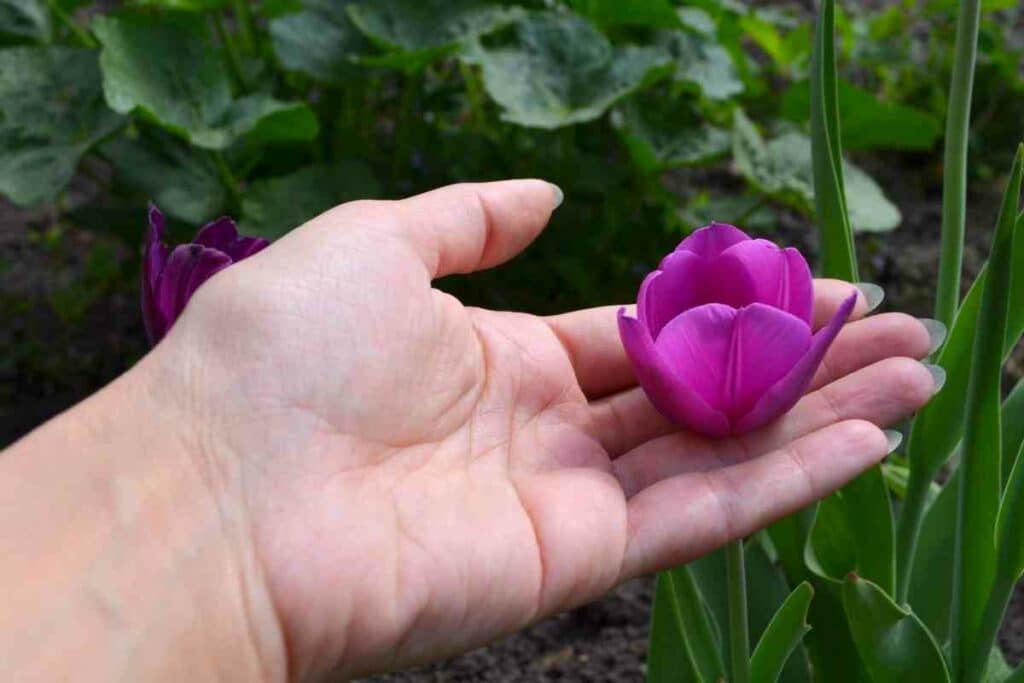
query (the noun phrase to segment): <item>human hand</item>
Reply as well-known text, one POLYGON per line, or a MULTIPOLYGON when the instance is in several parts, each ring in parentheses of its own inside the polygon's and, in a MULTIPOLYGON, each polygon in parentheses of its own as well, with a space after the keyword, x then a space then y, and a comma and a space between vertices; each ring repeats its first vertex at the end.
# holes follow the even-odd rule
MULTIPOLYGON (((538 180, 452 186, 398 202, 353 202, 322 215, 251 258, 221 272, 200 289, 172 331, 139 368, 158 380, 219 509, 243 519, 251 534, 252 573, 242 580, 273 603, 283 646, 273 653, 294 677, 353 676, 415 664, 471 648, 550 614, 593 599, 627 578, 686 562, 824 496, 885 456, 889 445, 879 426, 898 421, 924 404, 936 389, 931 372, 916 360, 929 353, 929 333, 916 319, 895 313, 849 322, 830 350, 807 396, 777 423, 751 434, 717 441, 677 432, 651 407, 636 383, 618 337, 614 306, 549 317, 468 308, 430 285, 436 277, 493 267, 517 254, 540 232, 557 203, 553 186, 538 180)), ((853 289, 845 282, 817 281, 815 313, 820 325, 853 289)), ((853 317, 867 312, 862 298, 853 317)))

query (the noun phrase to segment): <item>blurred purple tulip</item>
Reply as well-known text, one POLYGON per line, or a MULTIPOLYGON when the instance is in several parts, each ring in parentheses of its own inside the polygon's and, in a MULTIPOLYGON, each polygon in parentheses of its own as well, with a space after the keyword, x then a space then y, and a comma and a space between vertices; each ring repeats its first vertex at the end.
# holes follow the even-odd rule
POLYGON ((782 249, 767 240, 753 239, 735 226, 714 223, 691 234, 644 279, 638 295, 637 318, 629 317, 623 308, 619 313, 620 336, 640 383, 654 406, 670 420, 689 430, 713 437, 744 433, 762 427, 792 408, 806 389, 823 356, 855 306, 856 294, 849 296, 826 326, 812 335, 813 283, 808 263, 795 248, 782 249))
POLYGON ((150 342, 153 346, 164 337, 196 290, 215 273, 262 250, 270 243, 264 239, 240 235, 233 220, 223 217, 202 227, 196 235, 192 243, 179 245, 170 250, 162 240, 165 224, 164 215, 152 204, 149 211, 149 227, 144 248, 142 282, 142 308, 145 327, 150 342))

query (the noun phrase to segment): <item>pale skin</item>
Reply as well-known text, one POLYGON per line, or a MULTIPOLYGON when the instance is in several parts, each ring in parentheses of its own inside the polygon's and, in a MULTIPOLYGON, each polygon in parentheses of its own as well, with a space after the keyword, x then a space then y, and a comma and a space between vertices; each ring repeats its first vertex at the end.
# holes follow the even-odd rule
MULTIPOLYGON (((618 338, 614 306, 546 317, 468 308, 430 285, 434 277, 495 267, 524 249, 544 227, 557 202, 554 188, 539 180, 453 186, 397 202, 356 202, 340 206, 299 228, 263 252, 218 274, 200 289, 166 339, 126 374, 91 398, 38 429, 0 456, 0 680, 267 680, 344 679, 440 659, 498 638, 550 614, 593 600, 624 580, 686 562, 824 496, 887 455, 884 427, 913 413, 934 393, 934 379, 918 360, 928 352, 929 334, 916 319, 900 314, 865 315, 863 299, 827 356, 811 390, 789 414, 761 432, 715 442, 677 431, 654 411, 636 384, 618 338)), ((853 289, 848 283, 817 281, 815 316, 820 325, 853 289)))

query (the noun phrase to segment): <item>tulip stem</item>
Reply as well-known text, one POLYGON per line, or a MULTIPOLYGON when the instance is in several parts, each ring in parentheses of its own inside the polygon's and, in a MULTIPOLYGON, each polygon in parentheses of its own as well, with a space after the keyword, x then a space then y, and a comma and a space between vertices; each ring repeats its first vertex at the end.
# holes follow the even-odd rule
POLYGON ((750 683, 750 664, 746 585, 743 542, 741 538, 729 543, 725 549, 727 577, 728 609, 728 618, 730 642, 730 655, 732 683, 750 683))
POLYGON ((900 512, 897 530, 896 562, 897 572, 897 591, 895 597, 897 603, 904 604, 908 601, 910 584, 916 552, 931 482, 931 478, 918 468, 911 468, 905 496, 900 512))
POLYGON ((954 64, 952 72, 945 134, 943 195, 939 275, 936 300, 936 318, 951 328, 959 306, 961 273, 965 223, 965 213, 967 174, 966 170, 971 102, 976 57, 981 0, 966 0, 960 4, 960 12, 957 23, 954 64))

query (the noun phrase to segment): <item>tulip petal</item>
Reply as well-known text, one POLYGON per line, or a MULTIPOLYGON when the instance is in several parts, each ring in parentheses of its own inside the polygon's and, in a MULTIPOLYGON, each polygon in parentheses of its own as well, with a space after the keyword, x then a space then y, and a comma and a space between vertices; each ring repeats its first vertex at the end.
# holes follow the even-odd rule
POLYGON ((717 276, 711 262, 686 250, 671 254, 662 261, 661 270, 650 273, 641 286, 638 296, 638 315, 647 326, 655 340, 668 323, 686 310, 711 303, 720 303, 736 308, 740 308, 756 300, 754 282, 746 270, 738 268, 727 278, 717 276))
POLYGON ((648 330, 640 320, 627 316, 624 309, 620 309, 618 317, 621 340, 636 372, 638 380, 651 402, 665 417, 688 430, 714 437, 726 436, 730 430, 729 421, 723 414, 713 409, 689 386, 681 379, 670 364, 660 355, 648 330))
POLYGON ((217 272, 231 264, 232 260, 223 252, 196 244, 186 244, 174 248, 171 252, 164 270, 159 280, 155 299, 156 305, 166 325, 164 332, 171 326, 184 309, 188 301, 200 285, 217 272))
POLYGON ((760 238, 736 244, 725 251, 715 260, 712 280, 728 282, 740 277, 740 273, 746 273, 747 278, 755 284, 755 295, 751 302, 756 301, 787 311, 810 325, 812 321, 813 297, 813 281, 809 267, 802 255, 794 248, 781 249, 772 242, 760 238))
POLYGON ((156 294, 159 278, 165 266, 168 254, 168 248, 162 241, 165 221, 163 215, 157 207, 151 204, 149 208, 149 225, 145 240, 142 269, 141 296, 141 303, 144 325, 148 339, 152 345, 166 333, 167 324, 156 302, 156 294))
POLYGON ((746 233, 734 226, 722 223, 713 222, 707 226, 698 229, 680 243, 676 248, 675 252, 686 251, 691 252, 704 258, 713 258, 735 244, 747 241, 751 239, 746 233))
POLYGON ((728 406, 726 397, 727 363, 732 346, 733 330, 738 313, 737 309, 722 304, 712 303, 687 310, 672 320, 662 331, 655 344, 658 353, 678 376, 682 377, 693 390, 714 409, 725 413, 728 406))
POLYGON ((748 432, 766 425, 792 408, 804 393, 827 350, 850 315, 856 303, 857 297, 855 293, 845 300, 829 323, 814 335, 809 348, 788 373, 767 390, 751 411, 742 417, 736 425, 736 433, 748 432))
POLYGON ((258 252, 269 245, 269 241, 263 238, 251 237, 240 235, 234 221, 227 217, 222 217, 202 227, 195 236, 194 243, 218 250, 226 254, 234 261, 239 261, 258 252))

